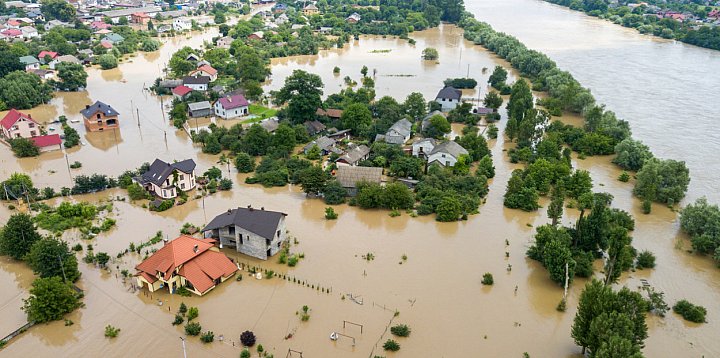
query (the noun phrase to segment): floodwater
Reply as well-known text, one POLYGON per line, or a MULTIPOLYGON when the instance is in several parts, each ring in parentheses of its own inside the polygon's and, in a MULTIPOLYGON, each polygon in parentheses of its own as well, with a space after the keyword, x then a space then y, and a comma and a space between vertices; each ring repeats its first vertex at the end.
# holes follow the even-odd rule
MULTIPOLYGON (((563 290, 549 280, 546 270, 524 256, 536 226, 548 222, 544 211, 525 213, 502 207, 502 196, 511 171, 519 166, 509 163, 503 151, 511 147, 501 138, 489 141, 497 168, 486 203, 467 222, 437 223, 430 217, 391 217, 383 210, 366 211, 343 205, 336 208, 339 220, 325 221, 322 201, 308 198, 295 186, 270 189, 242 184, 246 175, 230 172, 236 187, 160 213, 149 212, 137 203, 115 201, 112 216, 118 220, 116 227, 87 242, 114 257, 132 243, 139 244, 161 230, 172 240, 186 221, 199 226, 231 207, 253 205, 288 213, 288 229, 298 241, 290 251, 306 255, 295 268, 249 259, 227 250, 227 254, 242 262, 294 277, 315 286, 332 289, 329 293, 280 279, 256 280, 243 273, 243 281, 228 280, 204 297, 184 298, 163 293, 148 295, 124 285, 118 271, 132 268, 142 257, 131 253, 111 261, 109 273, 81 263, 82 277, 78 285, 86 290, 85 307, 69 315, 72 326, 57 322, 35 327, 14 340, 2 352, 10 356, 137 356, 180 357, 182 328, 170 325, 180 301, 199 308, 202 327, 225 339, 205 346, 195 337, 188 338, 188 356, 238 356, 237 342, 242 331, 253 330, 261 344, 277 357, 286 356, 290 348, 309 357, 365 357, 383 353, 379 347, 390 335, 384 331, 397 310, 393 323, 406 323, 413 329, 410 337, 397 339, 403 348, 391 357, 516 357, 527 351, 532 357, 581 357, 569 334, 583 280, 577 280, 569 291, 567 313, 555 311, 563 290), (113 341, 102 337, 107 324, 123 329, 113 341), (496 284, 487 288, 480 283, 485 272, 493 272, 496 284), (302 323, 296 313, 304 305, 310 306, 310 320, 302 323), (335 343, 328 338, 331 332, 340 332, 355 339, 343 337, 335 343), (350 293, 363 298, 363 306, 341 296, 350 293), (363 325, 362 330, 351 324, 343 329, 343 320, 363 325), (367 262, 361 256, 373 252, 375 259, 367 262)), ((60 94, 51 104, 31 112, 44 122, 64 113, 72 120, 86 103, 101 99, 122 112, 120 132, 87 134, 77 126, 88 145, 68 150, 69 161, 82 161, 83 167, 71 174, 100 172, 115 175, 158 157, 166 160, 195 158, 200 173, 216 163, 218 157, 201 154, 184 133, 177 131, 162 117, 159 100, 141 89, 153 80, 173 52, 184 45, 198 46, 217 33, 212 28, 191 38, 172 39, 157 53, 138 55, 114 71, 90 70, 87 93, 60 94), (140 128, 131 113, 136 106, 140 112, 140 128)), ((621 283, 635 288, 642 277, 664 292, 669 303, 685 298, 709 308, 707 325, 690 325, 672 313, 663 319, 650 316, 646 356, 698 357, 720 355, 720 343, 716 338, 720 316, 714 308, 720 299, 720 272, 709 259, 692 256, 682 250, 688 243, 678 232, 675 213, 661 206, 653 207, 653 215, 642 215, 630 191, 632 184, 617 181, 618 171, 605 156, 574 161, 576 166, 590 171, 598 189, 615 195, 615 205, 636 216, 635 247, 654 251, 658 259, 658 268, 624 275, 621 283)), ((265 89, 277 88, 294 67, 322 75, 326 94, 337 91, 345 74, 359 80, 362 64, 376 69, 377 96, 391 95, 399 99, 416 90, 431 99, 445 78, 464 76, 469 62, 472 76, 484 84, 490 73, 481 70, 503 63, 490 53, 461 39, 456 28, 447 26, 414 34, 415 47, 395 39, 365 38, 340 50, 273 61, 273 81, 265 89), (436 47, 442 54, 438 64, 428 64, 418 58, 424 47, 436 47), (333 66, 342 67, 339 79, 332 75, 333 66)), ((63 153, 45 153, 38 159, 15 159, 7 150, 0 152, 0 179, 18 170, 29 173, 38 186, 68 187, 70 178, 63 153)), ((28 268, 8 260, 0 261, 0 282, 11 289, 0 294, 0 312, 14 322, 0 325, 0 336, 22 322, 18 299, 32 282, 28 268)), ((127 196, 122 190, 117 189, 73 198, 93 202, 127 196)), ((75 232, 63 236, 72 244, 82 241, 75 232)), ((578 214, 570 209, 563 221, 570 225, 578 214)), ((11 211, 0 207, 0 221, 5 221, 11 211)))

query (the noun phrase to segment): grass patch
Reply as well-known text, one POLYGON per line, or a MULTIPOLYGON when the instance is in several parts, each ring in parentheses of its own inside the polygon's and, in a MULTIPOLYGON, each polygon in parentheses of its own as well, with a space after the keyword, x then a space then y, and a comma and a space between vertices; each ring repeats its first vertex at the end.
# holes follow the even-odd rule
POLYGON ((261 120, 275 116, 278 110, 269 108, 256 104, 249 104, 249 114, 257 116, 254 118, 246 119, 241 123, 253 123, 261 121, 261 120))

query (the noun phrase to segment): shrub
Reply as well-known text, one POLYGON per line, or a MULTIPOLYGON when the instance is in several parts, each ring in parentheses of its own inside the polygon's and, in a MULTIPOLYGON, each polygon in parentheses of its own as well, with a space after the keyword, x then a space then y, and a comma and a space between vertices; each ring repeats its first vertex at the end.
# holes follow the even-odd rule
POLYGON ((187 318, 188 322, 198 317, 199 315, 199 311, 197 307, 190 307, 187 313, 187 318))
POLYGON ((702 323, 706 322, 705 318, 707 311, 703 306, 695 305, 686 300, 679 300, 673 307, 673 311, 679 314, 686 320, 697 323, 702 323))
POLYGON ((71 164, 70 163, 70 168, 75 169, 81 168, 82 167, 82 163, 78 161, 76 161, 71 164))
POLYGON ((253 332, 249 331, 243 331, 240 337, 240 340, 243 345, 247 347, 252 347, 256 342, 256 338, 253 332))
POLYGON ((296 255, 293 255, 289 257, 287 262, 288 266, 293 267, 297 265, 299 259, 298 258, 296 255))
POLYGON ((622 182, 627 182, 630 180, 630 176, 628 172, 624 171, 619 175, 618 180, 622 182))
POLYGON ((411 330, 408 326, 404 324, 399 324, 401 325, 396 325, 392 327, 391 328, 391 333, 396 336, 401 337, 407 337, 411 334, 411 330))
POLYGON ((17 157, 29 157, 38 156, 40 153, 39 147, 31 140, 26 138, 17 138, 10 140, 11 149, 17 157))
POLYGON ((483 275, 482 284, 485 285, 493 285, 494 283, 494 279, 492 274, 490 273, 486 273, 483 275))
POLYGON ((201 334, 200 339, 203 343, 210 343, 214 341, 214 334, 212 331, 208 331, 201 334))
POLYGON ((251 354, 249 350, 245 349, 244 348, 240 355, 240 358, 250 358, 251 356, 251 354))
POLYGON ((325 210, 325 218, 329 220, 334 220, 338 218, 338 214, 336 213, 332 207, 327 207, 325 210))
POLYGON ((391 339, 388 339, 383 345, 383 349, 387 351, 392 351, 394 352, 399 350, 400 348, 400 344, 395 341, 391 339))
POLYGON ((655 266, 655 261, 656 259, 653 253, 649 251, 645 250, 640 253, 637 257, 636 266, 636 268, 640 269, 649 268, 654 268, 655 266))
POLYGON ((188 290, 185 286, 181 286, 181 287, 177 289, 175 293, 183 297, 190 297, 191 295, 191 291, 188 290))
POLYGON ((224 178, 220 180, 219 185, 219 190, 224 191, 230 190, 231 189, 233 184, 231 179, 225 178, 224 178))
POLYGON ((173 320, 172 325, 179 325, 183 323, 184 323, 184 319, 181 314, 176 314, 175 317, 174 322, 173 320))
POLYGON ((117 337, 120 331, 120 329, 118 328, 116 328, 111 325, 107 325, 105 328, 105 334, 104 332, 105 337, 109 338, 113 338, 117 337))
POLYGON ((118 62, 116 57, 114 55, 110 54, 105 54, 98 57, 98 63, 104 71, 105 70, 106 70, 118 67, 118 62))
POLYGON ((193 323, 188 323, 185 327, 185 332, 187 335, 196 336, 200 334, 202 328, 200 324, 197 322, 191 322, 193 323))
POLYGON ((645 199, 642 203, 642 210, 644 214, 650 214, 652 210, 652 204, 651 200, 645 199))

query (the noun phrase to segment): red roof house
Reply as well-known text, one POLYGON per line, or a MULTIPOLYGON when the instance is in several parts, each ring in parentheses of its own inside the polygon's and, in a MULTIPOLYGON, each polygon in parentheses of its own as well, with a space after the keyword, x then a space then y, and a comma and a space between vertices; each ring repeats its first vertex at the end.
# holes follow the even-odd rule
POLYGON ((22 37, 22 31, 18 29, 12 28, 0 32, 6 37, 9 38, 17 38, 22 37))
POLYGON ((0 121, 0 126, 2 130, 2 135, 6 138, 10 139, 15 138, 31 138, 40 135, 40 125, 28 115, 20 112, 15 109, 11 109, 0 121))
POLYGON ((46 56, 50 58, 50 60, 54 60, 57 56, 58 58, 58 54, 59 53, 50 51, 44 50, 38 54, 38 58, 40 62, 45 63, 46 56))
POLYGON ((41 151, 46 151, 57 150, 61 149, 62 140, 58 134, 52 134, 46 135, 38 136, 30 138, 41 151))
POLYGON ((94 30, 110 29, 113 26, 110 24, 108 24, 103 21, 93 21, 90 26, 94 30))
POLYGON ((218 71, 209 65, 202 65, 195 70, 190 73, 190 76, 205 76, 210 77, 210 81, 212 82, 216 80, 217 80, 218 71))
POLYGON ((191 92, 192 92, 192 89, 186 86, 182 85, 180 85, 171 90, 174 96, 182 100, 183 99, 191 92))
POLYGON ((180 287, 184 287, 196 294, 201 295, 205 294, 217 285, 233 275, 238 269, 236 265, 215 246, 216 240, 212 239, 199 239, 191 236, 183 235, 167 243, 151 256, 136 266, 137 273, 136 277, 139 287, 147 286, 151 293, 166 286, 172 294, 180 287))

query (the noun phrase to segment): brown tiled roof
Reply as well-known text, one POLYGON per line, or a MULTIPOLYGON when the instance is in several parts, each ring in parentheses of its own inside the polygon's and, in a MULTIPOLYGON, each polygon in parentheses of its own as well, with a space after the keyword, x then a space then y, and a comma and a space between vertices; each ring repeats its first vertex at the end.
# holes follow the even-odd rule
POLYGON ((318 108, 316 112, 317 115, 330 117, 331 118, 339 118, 343 115, 343 110, 337 109, 329 109, 325 110, 321 108, 318 108))
POLYGON ((153 276, 160 272, 165 280, 169 279, 173 271, 178 267, 199 256, 213 246, 211 242, 184 235, 169 242, 154 254, 136 266, 137 270, 153 276), (197 244, 197 250, 194 249, 197 244))
POLYGON ((209 250, 204 252, 186 263, 179 269, 179 274, 192 283, 193 287, 201 293, 204 293, 215 285, 214 281, 222 277, 227 278, 237 271, 237 268, 223 253, 209 250))
POLYGON ((349 188, 355 188, 357 182, 365 181, 373 183, 380 183, 382 177, 383 169, 379 167, 370 167, 348 166, 338 166, 336 174, 337 181, 344 187, 349 188))

